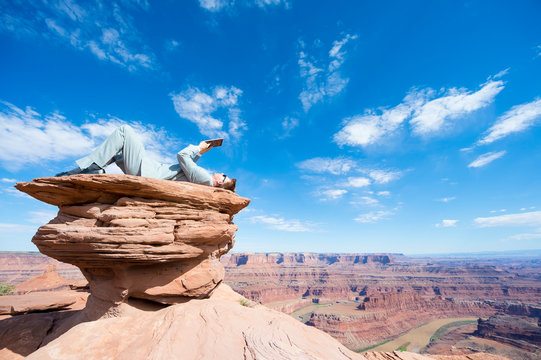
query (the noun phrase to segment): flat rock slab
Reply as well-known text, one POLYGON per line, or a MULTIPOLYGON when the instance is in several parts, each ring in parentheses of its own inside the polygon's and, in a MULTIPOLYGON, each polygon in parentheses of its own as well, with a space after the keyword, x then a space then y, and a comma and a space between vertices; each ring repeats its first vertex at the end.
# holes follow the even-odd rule
POLYGON ((44 292, 37 292, 24 295, 14 295, 0 296, 0 314, 5 315, 13 315, 36 312, 64 309, 76 303, 79 296, 79 294, 71 292, 50 293, 44 292))
POLYGON ((117 174, 101 174, 99 175, 75 175, 71 176, 38 178, 30 182, 19 182, 14 186, 19 190, 37 199, 52 205, 60 206, 93 203, 104 203, 109 204, 115 202, 118 198, 126 196, 169 201, 179 203, 186 203, 199 208, 215 208, 233 215, 248 205, 251 200, 239 196, 228 190, 185 182, 155 179, 146 177, 117 174))

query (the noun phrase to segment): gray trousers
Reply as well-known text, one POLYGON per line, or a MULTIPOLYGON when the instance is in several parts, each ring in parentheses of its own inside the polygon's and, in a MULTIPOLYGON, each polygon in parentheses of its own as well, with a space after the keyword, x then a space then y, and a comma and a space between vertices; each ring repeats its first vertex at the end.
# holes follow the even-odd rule
POLYGON ((144 147, 140 139, 133 129, 128 125, 122 125, 111 134, 106 140, 87 156, 75 161, 82 170, 88 167, 94 162, 103 169, 114 161, 125 174, 134 175, 141 175, 141 165, 145 152, 144 147))

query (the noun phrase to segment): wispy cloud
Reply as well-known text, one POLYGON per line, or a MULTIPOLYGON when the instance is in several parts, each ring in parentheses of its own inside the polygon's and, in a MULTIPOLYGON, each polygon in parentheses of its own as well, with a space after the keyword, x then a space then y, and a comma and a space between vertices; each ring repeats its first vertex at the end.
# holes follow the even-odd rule
POLYGON ((12 224, 14 223, 0 223, 0 230, 3 232, 29 232, 36 231, 38 227, 37 225, 14 224, 12 224))
POLYGON ((541 233, 523 233, 519 234, 513 235, 508 238, 509 240, 520 241, 526 241, 537 240, 541 240, 541 233))
MULTIPOLYGON (((473 92, 463 89, 459 89, 453 88, 446 91, 443 96, 429 101, 425 103, 419 108, 414 110, 414 115, 410 122, 412 126, 414 134, 426 136, 439 132, 447 125, 449 121, 460 117, 487 106, 493 102, 496 95, 503 90, 504 86, 503 81, 499 80, 492 80, 484 84, 479 91, 473 92)), ((430 92, 426 94, 430 97, 430 92)))
POLYGON ((242 1, 228 0, 198 0, 201 7, 210 12, 214 12, 214 13, 222 11, 232 7, 236 5, 240 5, 248 7, 255 6, 262 8, 273 6, 283 5, 285 8, 289 8, 289 1, 285 0, 258 0, 252 1, 246 0, 242 1))
POLYGON ((348 191, 344 189, 331 189, 327 190, 324 190, 319 192, 320 196, 324 197, 320 200, 336 200, 342 198, 348 191))
POLYGON ((446 203, 456 199, 456 197, 443 197, 445 198, 435 199, 438 201, 446 203))
POLYGON ((30 216, 28 220, 29 222, 34 223, 41 225, 48 223, 50 221, 57 216, 57 212, 55 211, 30 211, 29 214, 30 216))
POLYGON ((334 41, 332 46, 327 55, 329 60, 325 61, 318 61, 313 57, 307 54, 305 50, 305 45, 301 40, 300 44, 301 50, 298 54, 298 63, 300 70, 300 75, 304 82, 303 89, 299 96, 301 102, 304 110, 307 111, 315 104, 322 101, 327 97, 331 97, 340 93, 348 83, 349 79, 342 76, 340 69, 345 60, 346 52, 343 48, 348 42, 357 38, 357 35, 352 35, 348 34, 340 40, 334 41))
POLYGON ((70 0, 56 1, 29 0, 21 2, 11 2, 9 6, 3 7, 0 16, 0 30, 13 33, 17 36, 34 36, 52 40, 60 41, 78 50, 89 51, 101 60, 109 61, 132 71, 142 69, 154 69, 157 65, 153 52, 145 45, 142 37, 135 25, 133 14, 144 12, 150 7, 147 1, 103 1, 99 0, 83 1, 70 0))
POLYGON ((350 202, 353 205, 371 206, 375 206, 379 204, 379 200, 369 196, 361 196, 354 199, 350 202))
MULTIPOLYGON (((45 161, 58 161, 85 155, 104 140, 115 129, 126 122, 118 118, 97 119, 81 126, 74 125, 58 112, 43 116, 29 107, 23 110, 12 104, 0 100, 0 138, 4 139, 0 143, 0 161, 4 167, 10 170, 17 170, 27 165, 41 163, 45 161)), ((147 150, 148 155, 158 160, 171 159, 167 153, 171 151, 172 139, 162 130, 139 123, 129 123, 140 136, 147 150)))
POLYGON ((371 184, 370 179, 369 179, 365 177, 349 177, 348 180, 347 185, 352 187, 359 188, 368 186, 371 184))
POLYGON ((366 147, 383 141, 404 128, 404 122, 409 121, 413 135, 427 137, 438 135, 452 127, 452 120, 465 116, 492 103, 495 97, 504 87, 504 82, 493 78, 485 83, 475 92, 464 89, 453 88, 446 90, 436 91, 429 88, 425 89, 413 89, 408 93, 400 104, 390 108, 367 109, 363 114, 357 115, 344 119, 342 129, 334 135, 334 140, 338 145, 361 146, 366 147))
POLYGON ((281 217, 276 217, 263 215, 259 215, 248 218, 248 220, 254 223, 261 223, 267 225, 271 228, 278 230, 286 231, 291 232, 308 232, 312 231, 313 224, 307 223, 303 223, 300 221, 295 219, 291 220, 287 220, 281 217))
POLYGON ((14 183, 18 182, 17 181, 16 179, 7 178, 4 178, 0 179, 1 182, 14 183))
POLYGON ((523 213, 502 215, 490 217, 479 217, 474 219, 475 223, 481 227, 488 227, 511 226, 541 226, 541 211, 534 211, 532 212, 527 212, 523 213))
POLYGON ((506 151, 500 151, 498 152, 491 152, 480 155, 480 156, 468 165, 468 167, 471 167, 476 168, 485 166, 490 163, 502 157, 506 154, 506 151))
POLYGON ((373 179, 375 183, 381 184, 385 184, 395 180, 401 177, 402 175, 403 174, 399 171, 381 170, 370 170, 368 173, 371 178, 373 179))
POLYGON ((207 93, 202 91, 197 88, 190 88, 182 92, 170 95, 174 105, 175 109, 179 116, 196 124, 202 134, 209 137, 238 138, 247 127, 240 117, 240 110, 238 106, 238 101, 243 91, 233 86, 229 87, 220 86, 216 86, 211 92, 207 93), (227 112, 227 117, 228 123, 226 128, 224 121, 213 116, 216 111, 224 108, 227 112))
POLYGON ((513 107, 498 118, 495 124, 489 128, 486 135, 482 139, 478 141, 478 144, 488 144, 505 137, 511 134, 523 131, 535 125, 541 118, 541 99, 537 99, 531 102, 519 105, 513 107))
POLYGON ((174 39, 168 39, 165 43, 165 49, 169 52, 173 52, 179 48, 180 46, 180 42, 174 39))
POLYGON ((353 219, 357 222, 364 223, 373 223, 382 220, 386 219, 390 216, 394 214, 392 213, 394 212, 381 210, 382 211, 372 211, 364 214, 360 214, 357 218, 353 219))
POLYGON ((284 132, 282 136, 282 138, 284 138, 290 136, 292 131, 299 126, 299 121, 298 119, 294 117, 286 116, 282 122, 282 127, 284 132))
POLYGON ((386 197, 391 195, 390 191, 378 191, 376 194, 376 195, 381 196, 386 196, 386 197))
POLYGON ((318 173, 329 173, 335 175, 345 174, 349 172, 357 166, 354 161, 350 159, 344 158, 322 158, 318 157, 316 158, 308 159, 297 163, 296 165, 299 169, 313 172, 318 173))
POLYGON ((20 198, 33 199, 31 196, 16 189, 17 188, 11 187, 13 188, 6 188, 2 189, 3 192, 11 196, 20 198))
POLYGON ((434 226, 439 227, 456 227, 458 220, 450 219, 445 219, 440 222, 442 223, 438 223, 434 226))

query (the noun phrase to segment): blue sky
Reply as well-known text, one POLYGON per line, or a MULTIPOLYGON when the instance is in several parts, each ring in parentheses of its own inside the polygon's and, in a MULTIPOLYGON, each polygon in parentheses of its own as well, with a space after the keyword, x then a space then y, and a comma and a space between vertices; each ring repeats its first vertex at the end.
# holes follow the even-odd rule
POLYGON ((199 165, 238 178, 237 193, 252 199, 251 205, 234 219, 239 226, 234 251, 396 252, 430 253, 541 249, 541 141, 541 4, 537 1, 391 1, 379 2, 347 1, 243 0, 129 1, 26 0, 0 3, 0 250, 37 250, 30 240, 37 227, 53 217, 57 209, 18 193, 12 184, 74 168, 74 160, 86 154, 120 124, 129 123, 141 134, 150 155, 164 162, 174 163, 177 150, 206 138, 225 137, 225 145, 204 155, 199 165))

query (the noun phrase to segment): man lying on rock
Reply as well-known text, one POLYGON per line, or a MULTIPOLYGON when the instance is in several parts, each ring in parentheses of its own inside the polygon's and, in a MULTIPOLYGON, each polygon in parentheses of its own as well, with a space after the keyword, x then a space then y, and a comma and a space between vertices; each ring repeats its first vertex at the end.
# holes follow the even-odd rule
POLYGON ((222 173, 215 173, 211 174, 206 170, 195 164, 201 155, 210 150, 212 144, 202 141, 199 146, 189 145, 177 154, 178 164, 169 165, 160 163, 146 156, 143 144, 133 129, 128 125, 123 125, 117 129, 99 146, 87 156, 76 161, 78 168, 57 174, 56 176, 66 176, 78 174, 105 174, 104 168, 113 162, 126 174, 178 181, 188 181, 194 183, 223 188, 234 192, 236 184, 236 179, 231 179, 222 173))

